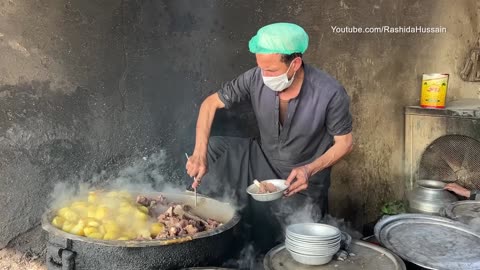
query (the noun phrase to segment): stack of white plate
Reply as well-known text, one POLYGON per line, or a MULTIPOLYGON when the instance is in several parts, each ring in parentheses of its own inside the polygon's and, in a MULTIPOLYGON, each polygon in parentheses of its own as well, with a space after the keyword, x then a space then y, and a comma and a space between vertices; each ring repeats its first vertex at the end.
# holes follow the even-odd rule
POLYGON ((286 232, 286 240, 285 244, 287 249, 293 258, 295 260, 300 263, 308 265, 321 265, 326 264, 331 261, 333 255, 337 253, 340 248, 341 236, 340 230, 335 227, 329 225, 316 223, 303 223, 299 224, 294 224, 287 227, 286 232))

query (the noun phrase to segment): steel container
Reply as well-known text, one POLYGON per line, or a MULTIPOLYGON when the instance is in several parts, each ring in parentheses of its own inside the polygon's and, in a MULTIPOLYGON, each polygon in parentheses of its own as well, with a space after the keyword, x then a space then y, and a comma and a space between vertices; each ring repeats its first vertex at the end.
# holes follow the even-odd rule
POLYGON ((453 202, 458 201, 457 197, 448 191, 444 190, 445 183, 440 181, 432 180, 418 180, 417 185, 412 191, 408 193, 407 197, 409 205, 409 212, 416 213, 420 213, 438 215, 440 214, 440 210, 447 205, 453 202))
MULTIPOLYGON (((234 232, 240 219, 239 215, 231 205, 206 197, 198 196, 198 206, 191 211, 199 216, 215 219, 224 224, 212 231, 198 233, 192 237, 168 238, 170 239, 142 241, 138 240, 124 241, 114 241, 100 240, 69 234, 53 226, 50 222, 55 214, 54 210, 47 211, 42 218, 42 228, 48 232, 47 254, 46 263, 49 270, 60 269, 64 270, 101 269, 179 269, 187 267, 215 265, 221 264, 228 256, 234 242, 234 232)), ((194 198, 191 194, 175 194, 161 193, 168 201, 192 205, 194 198)), ((159 195, 160 193, 145 194, 151 196, 159 195)))

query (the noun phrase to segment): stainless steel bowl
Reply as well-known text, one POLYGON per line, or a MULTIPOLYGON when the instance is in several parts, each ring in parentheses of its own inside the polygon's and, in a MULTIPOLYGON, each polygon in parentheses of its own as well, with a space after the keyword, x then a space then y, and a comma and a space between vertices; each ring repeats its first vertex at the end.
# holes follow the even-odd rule
POLYGON ((409 212, 431 214, 436 215, 440 215, 440 210, 447 205, 458 200, 457 197, 448 191, 444 190, 445 183, 440 181, 432 180, 418 180, 417 185, 407 196, 409 204, 409 212))

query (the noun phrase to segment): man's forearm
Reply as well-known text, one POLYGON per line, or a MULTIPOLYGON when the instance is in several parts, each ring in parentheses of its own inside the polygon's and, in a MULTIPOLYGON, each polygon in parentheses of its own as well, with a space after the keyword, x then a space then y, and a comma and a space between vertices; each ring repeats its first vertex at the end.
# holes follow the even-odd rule
POLYGON ((207 153, 208 141, 210 134, 211 127, 214 119, 215 115, 217 109, 223 107, 221 102, 215 94, 206 98, 202 104, 200 108, 199 114, 196 127, 196 137, 194 154, 204 155, 207 153))
POLYGON ((333 165, 346 155, 351 152, 352 148, 352 144, 351 135, 349 135, 349 138, 337 142, 328 150, 322 155, 316 159, 312 163, 305 165, 309 171, 311 175, 313 175, 333 165))

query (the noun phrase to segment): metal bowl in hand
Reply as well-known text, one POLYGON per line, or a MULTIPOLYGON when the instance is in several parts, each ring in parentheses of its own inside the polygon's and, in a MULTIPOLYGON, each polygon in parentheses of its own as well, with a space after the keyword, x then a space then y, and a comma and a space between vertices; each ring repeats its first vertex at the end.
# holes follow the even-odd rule
POLYGON ((265 193, 260 193, 260 187, 256 184, 255 183, 249 186, 246 190, 247 193, 252 196, 254 200, 261 201, 271 201, 276 200, 282 197, 284 192, 288 187, 286 184, 286 180, 280 179, 271 179, 262 181, 263 182, 271 183, 272 184, 276 187, 276 191, 275 192, 265 193))

